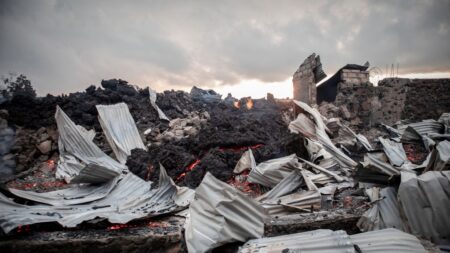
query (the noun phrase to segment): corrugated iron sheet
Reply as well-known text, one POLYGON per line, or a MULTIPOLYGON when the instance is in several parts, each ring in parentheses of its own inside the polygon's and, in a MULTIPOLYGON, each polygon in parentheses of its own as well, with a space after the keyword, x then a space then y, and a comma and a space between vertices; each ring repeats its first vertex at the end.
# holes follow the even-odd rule
POLYGON ((362 231, 369 231, 378 230, 386 228, 396 228, 401 230, 405 229, 403 222, 400 215, 398 202, 397 201, 397 191, 392 187, 387 187, 380 190, 377 186, 366 190, 366 194, 368 195, 371 202, 374 202, 373 206, 363 214, 357 224, 358 228, 362 231))
POLYGON ((368 151, 372 151, 373 149, 373 148, 368 140, 365 136, 361 134, 357 134, 351 129, 349 127, 342 124, 339 124, 339 125, 348 135, 352 136, 368 151))
POLYGON ((125 164, 128 156, 131 154, 131 150, 137 148, 147 150, 147 149, 142 141, 135 123, 129 111, 128 106, 124 103, 119 103, 114 105, 97 105, 96 107, 99 114, 98 119, 108 142, 113 150, 116 157, 120 163, 125 164))
POLYGON ((321 167, 320 165, 317 165, 313 163, 308 161, 301 158, 298 159, 300 160, 308 165, 313 168, 325 174, 334 178, 337 182, 341 182, 345 180, 344 178, 340 176, 333 172, 321 167))
POLYGON ((328 170, 338 170, 341 168, 340 167, 336 161, 332 154, 331 154, 327 151, 325 149, 321 143, 308 138, 304 138, 304 144, 308 152, 309 158, 312 163, 317 164, 321 167, 328 170))
POLYGON ((350 236, 352 243, 358 246, 362 253, 386 253, 390 252, 401 253, 425 253, 427 252, 418 239, 414 236, 410 234, 398 230, 391 228, 386 229, 356 234, 350 236))
POLYGON ((274 187, 284 178, 288 175, 294 170, 301 168, 301 164, 299 163, 296 155, 293 154, 288 156, 270 160, 258 164, 255 168, 251 170, 248 177, 248 181, 252 183, 257 183, 264 186, 270 187, 274 187))
POLYGON ((443 124, 444 124, 445 129, 445 133, 450 134, 450 113, 443 113, 438 120, 438 122, 442 123, 443 124))
POLYGON ((10 188, 8 190, 15 195, 22 198, 45 204, 56 206, 64 206, 75 205, 94 201, 103 198, 108 195, 110 191, 114 188, 116 184, 120 177, 117 177, 112 180, 99 186, 100 185, 83 184, 79 185, 74 183, 70 188, 48 192, 37 193, 39 192, 21 190, 10 188))
POLYGON ((392 165, 395 166, 399 167, 403 165, 404 163, 409 162, 402 144, 397 142, 392 141, 388 139, 385 139, 379 136, 379 140, 383 147, 383 149, 389 160, 392 165))
POLYGON ((249 149, 243 153, 240 159, 237 163, 233 171, 233 173, 234 173, 238 174, 243 172, 246 169, 254 170, 252 169, 256 168, 256 162, 251 149, 249 149))
POLYGON ((349 236, 346 232, 341 230, 336 231, 320 229, 316 230, 300 233, 251 240, 247 242, 239 249, 239 253, 315 253, 354 253, 358 252, 367 253, 386 253, 390 252, 403 253, 426 253, 426 251, 418 239, 414 236, 395 229, 385 229, 376 231, 357 234, 349 236))
POLYGON ((265 210, 257 202, 231 186, 217 179, 209 173, 207 173, 199 187, 196 189, 195 198, 191 204, 189 210, 189 218, 186 224, 186 228, 185 235, 187 246, 189 252, 206 252, 223 244, 234 241, 245 241, 252 238, 259 238, 263 235, 264 229, 264 221, 267 217, 265 210))
POLYGON ((157 97, 156 91, 155 91, 150 88, 149 89, 149 97, 151 106, 156 110, 160 119, 170 121, 170 120, 165 114, 158 106, 156 103, 157 97))
POLYGON ((429 160, 429 162, 426 169, 427 171, 432 170, 440 171, 445 170, 449 170, 450 168, 450 142, 446 140, 445 140, 438 143, 431 153, 429 160))
MULTIPOLYGON (((122 175, 113 189, 105 197, 88 203, 66 206, 62 203, 51 203, 56 206, 40 205, 24 205, 16 203, 6 197, 0 193, 0 226, 6 234, 18 226, 46 222, 57 222, 65 227, 74 227, 82 222, 98 218, 104 218, 113 223, 126 223, 134 219, 155 216, 178 210, 179 206, 175 204, 175 199, 177 192, 177 188, 173 183, 163 168, 161 168, 160 177, 160 183, 159 187, 155 189, 151 189, 151 183, 143 181, 143 180, 131 173, 122 175)), ((92 195, 87 194, 78 197, 87 198, 92 197, 92 195)), ((27 198, 34 201, 36 196, 27 196, 27 198)), ((43 199, 41 198, 35 200, 39 201, 43 199)), ((75 197, 75 193, 71 195, 75 197)))
POLYGON ((301 174, 300 170, 294 170, 272 189, 264 194, 254 199, 261 202, 263 202, 267 200, 273 200, 291 193, 305 183, 302 175, 301 174))
POLYGON ((304 137, 312 139, 317 140, 316 129, 314 122, 305 115, 305 114, 302 113, 298 115, 296 119, 289 124, 289 130, 294 133, 299 133, 303 135, 304 137))
POLYGON ((444 244, 450 244, 450 217, 449 213, 450 207, 450 171, 430 171, 418 176, 413 173, 401 172, 401 183, 398 192, 398 196, 402 211, 409 225, 408 232, 430 239, 435 243, 444 244))
MULTIPOLYGON (((301 171, 300 173, 306 186, 307 186, 307 190, 302 190, 288 194, 281 195, 280 193, 278 197, 273 196, 272 198, 262 201, 262 206, 267 210, 270 215, 277 215, 286 214, 290 211, 306 211, 310 212, 312 208, 316 210, 320 208, 321 204, 321 195, 318 188, 312 181, 306 172, 307 171, 301 171)), ((283 188, 288 188, 287 186, 283 185, 283 188)), ((288 182, 288 180, 285 180, 284 183, 288 182)))
POLYGON ((324 230, 316 230, 307 232, 285 235, 251 240, 246 243, 239 249, 239 253, 275 253, 296 252, 315 253, 313 252, 322 253, 354 253, 355 251, 350 238, 345 231, 339 230, 340 231, 324 230))
POLYGON ((385 174, 389 176, 400 175, 400 169, 393 166, 386 162, 387 158, 384 153, 366 153, 364 156, 364 161, 360 163, 365 167, 363 168, 365 168, 376 171, 380 173, 385 174))
POLYGON ((127 170, 126 166, 119 163, 107 155, 96 146, 92 140, 92 133, 77 125, 65 114, 59 106, 57 106, 55 117, 59 133, 59 142, 60 160, 58 164, 56 176, 62 178, 69 179, 69 180, 75 177, 88 166, 86 173, 84 171, 85 177, 80 178, 78 182, 92 183, 105 182, 110 180, 119 175, 122 171, 127 170), (96 172, 101 170, 109 173, 93 173, 92 170, 93 166, 97 168, 96 172))
POLYGON ((424 120, 420 122, 410 123, 411 124, 398 125, 397 127, 401 136, 401 140, 405 142, 416 141, 421 141, 423 136, 429 135, 440 134, 444 133, 444 125, 437 121, 428 119, 430 120, 424 120))
POLYGON ((322 119, 322 115, 314 108, 312 108, 304 102, 294 100, 294 103, 298 106, 304 111, 312 116, 314 120, 315 128, 315 134, 318 140, 328 152, 332 154, 338 163, 341 165, 342 169, 353 168, 357 166, 357 163, 354 161, 343 152, 334 145, 329 137, 326 132, 327 128, 325 124, 322 119))

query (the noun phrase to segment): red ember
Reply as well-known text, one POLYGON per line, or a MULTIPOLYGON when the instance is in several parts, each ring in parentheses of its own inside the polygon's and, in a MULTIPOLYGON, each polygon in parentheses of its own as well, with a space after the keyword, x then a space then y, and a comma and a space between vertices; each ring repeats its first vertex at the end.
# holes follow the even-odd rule
POLYGON ((185 177, 187 172, 191 171, 199 164, 201 160, 199 159, 197 159, 189 165, 187 167, 184 171, 184 172, 179 175, 176 179, 175 182, 179 182, 185 177))
POLYGON ((246 106, 248 110, 249 108, 249 110, 252 109, 253 105, 253 102, 251 98, 247 98, 246 106))
POLYGON ((245 170, 245 171, 238 175, 233 176, 227 183, 231 185, 237 189, 254 197, 261 195, 261 192, 259 187, 255 184, 248 182, 247 179, 249 174, 249 170, 245 170))

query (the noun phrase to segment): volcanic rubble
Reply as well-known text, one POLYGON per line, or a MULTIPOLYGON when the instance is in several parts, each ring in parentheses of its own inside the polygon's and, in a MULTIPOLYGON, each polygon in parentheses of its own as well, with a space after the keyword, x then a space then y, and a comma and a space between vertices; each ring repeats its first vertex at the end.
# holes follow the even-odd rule
MULTIPOLYGON (((407 200, 401 198, 401 204, 383 190, 391 189, 402 198, 407 198, 406 194, 400 195, 402 184, 406 184, 404 173, 410 173, 424 182, 423 176, 438 177, 426 173, 445 173, 449 169, 448 120, 444 115, 438 122, 443 128, 436 131, 427 129, 426 122, 421 126, 389 128, 379 124, 358 134, 349 129, 345 110, 325 102, 314 108, 296 103, 288 99, 275 99, 269 94, 266 99, 234 98, 229 94, 224 100, 215 92, 194 87, 190 93, 174 90, 157 93, 156 104, 169 120, 162 119, 149 99, 151 90, 135 87, 122 80, 103 80, 100 87, 90 86, 85 91, 59 96, 49 95, 32 99, 18 95, 0 105, 0 122, 2 166, 2 194, 20 204, 33 205, 40 202, 16 196, 9 188, 41 193, 70 188, 74 184, 65 178, 56 178, 60 158, 59 135, 55 117, 57 106, 76 124, 96 132, 92 142, 109 157, 117 158, 98 119, 97 105, 113 105, 122 102, 126 104, 138 130, 140 138, 147 149, 137 148, 130 150, 125 165, 129 171, 143 180, 153 182, 152 186, 160 184, 162 166, 177 187, 195 190, 200 189, 191 200, 190 220, 183 229, 185 214, 150 218, 142 217, 136 221, 118 224, 100 219, 87 220, 73 228, 64 228, 54 223, 31 222, 14 229, 0 240, 0 248, 15 249, 25 240, 47 233, 67 233, 80 238, 94 231, 103 231, 99 238, 115 237, 110 232, 133 233, 134 229, 142 227, 149 229, 141 233, 142 238, 148 236, 148 231, 160 226, 150 225, 179 217, 172 223, 179 227, 170 235, 184 242, 175 247, 177 251, 211 249, 221 246, 216 251, 235 249, 237 244, 226 244, 238 240, 238 247, 250 238, 290 234, 317 229, 345 230, 348 234, 394 227, 437 243, 444 243, 449 237, 448 227, 443 230, 436 229, 434 234, 425 234, 413 221, 416 217, 409 212, 407 200), (216 191, 208 187, 208 182, 223 190, 224 194, 214 198, 227 198, 227 194, 235 194, 230 203, 244 197, 258 207, 247 207, 240 212, 248 212, 257 217, 264 217, 263 227, 247 233, 241 231, 239 225, 221 224, 225 229, 228 225, 247 239, 233 237, 205 246, 195 233, 197 218, 203 214, 195 213, 206 193, 216 191), (397 209, 395 214, 385 211, 387 205, 397 209), (425 146, 423 139, 430 139, 434 144, 425 146), (409 139, 412 132, 422 139, 409 139), (400 157, 401 164, 393 162, 395 157, 400 157), (238 162, 244 170, 236 172, 238 162), (392 141, 383 144, 380 139, 392 141), (302 194, 311 194, 306 200, 302 194), (402 227, 392 226, 400 222, 402 227), (290 176, 294 182, 287 182, 290 176), (276 182, 275 187, 268 182, 276 182)), ((214 207, 225 212, 224 218, 239 221, 243 218, 219 204, 214 207)), ((430 217, 448 222, 441 214, 431 212, 430 217)), ((436 211, 448 204, 448 186, 443 185, 447 200, 436 211)), ((230 236, 214 232, 218 238, 230 236)), ((164 247, 159 247, 153 251, 164 251, 164 247)), ((0 218, 0 222, 7 222, 6 218, 0 218)), ((169 236, 163 230, 161 236, 169 236)), ((234 209, 241 208, 237 202, 234 209)))

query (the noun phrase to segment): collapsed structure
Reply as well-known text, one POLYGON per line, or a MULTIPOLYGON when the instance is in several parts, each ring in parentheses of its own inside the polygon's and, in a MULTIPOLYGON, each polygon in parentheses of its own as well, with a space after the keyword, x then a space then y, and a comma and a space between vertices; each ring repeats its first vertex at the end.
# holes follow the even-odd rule
POLYGON ((326 75, 322 69, 322 65, 320 61, 320 56, 313 53, 302 63, 296 71, 293 76, 293 85, 294 89, 293 99, 304 102, 310 104, 315 104, 317 100, 316 84, 326 77, 326 75))
MULTIPOLYGON (((450 134, 449 99, 443 94, 439 109, 444 113, 413 121, 402 121, 414 107, 405 97, 399 113, 388 113, 376 118, 377 107, 357 106, 344 99, 348 94, 357 101, 368 98, 371 105, 388 98, 377 96, 393 90, 369 84, 367 65, 346 65, 333 76, 316 88, 316 83, 325 78, 319 58, 312 54, 300 67, 294 76, 294 100, 235 98, 229 96, 224 99, 213 91, 194 87, 190 93, 169 91, 158 94, 150 89, 137 90, 122 80, 102 81, 102 88, 89 88, 84 92, 59 98, 47 97, 31 101, 27 112, 23 109, 24 103, 17 97, 1 107, 17 115, 8 117, 9 124, 15 128, 19 145, 33 142, 31 156, 28 147, 7 147, 5 155, 28 156, 35 166, 3 181, 4 185, 0 194, 0 226, 7 235, 0 238, 0 249, 26 251, 25 241, 46 230, 63 231, 72 228, 79 232, 106 229, 107 236, 124 231, 115 241, 126 240, 128 228, 144 226, 159 232, 162 227, 153 225, 164 215, 181 219, 185 229, 169 227, 176 233, 177 250, 182 251, 184 247, 190 252, 219 251, 239 246, 238 252, 424 252, 434 247, 430 241, 443 247, 450 244, 450 221, 446 211, 450 209, 450 134), (54 120, 35 118, 35 114, 45 116, 54 113, 54 120), (24 133, 33 136, 32 140, 22 141, 24 133), (178 244, 184 237, 185 245, 178 244), (59 224, 55 229, 50 223, 59 224)), ((408 97, 422 89, 408 83, 403 94, 408 97)), ((148 237, 138 234, 140 248, 148 244, 148 237)), ((435 86, 439 88, 449 80, 440 80, 435 86)), ((130 249, 125 247, 113 250, 126 252, 130 249)), ((80 243, 77 250, 87 247, 80 243)), ((43 243, 49 248, 51 241, 43 243)))

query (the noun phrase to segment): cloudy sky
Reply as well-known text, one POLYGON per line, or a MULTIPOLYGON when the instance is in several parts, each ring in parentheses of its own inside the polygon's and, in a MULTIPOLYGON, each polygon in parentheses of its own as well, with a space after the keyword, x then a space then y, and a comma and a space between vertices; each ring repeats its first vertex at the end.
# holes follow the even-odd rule
POLYGON ((320 54, 325 72, 331 75, 345 63, 363 63, 368 60, 371 64, 386 72, 386 65, 399 64, 399 75, 411 77, 450 77, 450 0, 354 1, 188 1, 116 1, 0 0, 0 75, 6 75, 10 72, 23 73, 29 77, 40 95, 68 93, 85 89, 90 84, 98 85, 102 79, 121 78, 142 87, 149 86, 159 91, 170 89, 188 90, 194 85, 206 88, 212 88, 224 94, 231 92, 236 96, 252 95, 262 97, 269 91, 279 97, 292 96, 291 77, 303 59, 313 52, 320 54))

